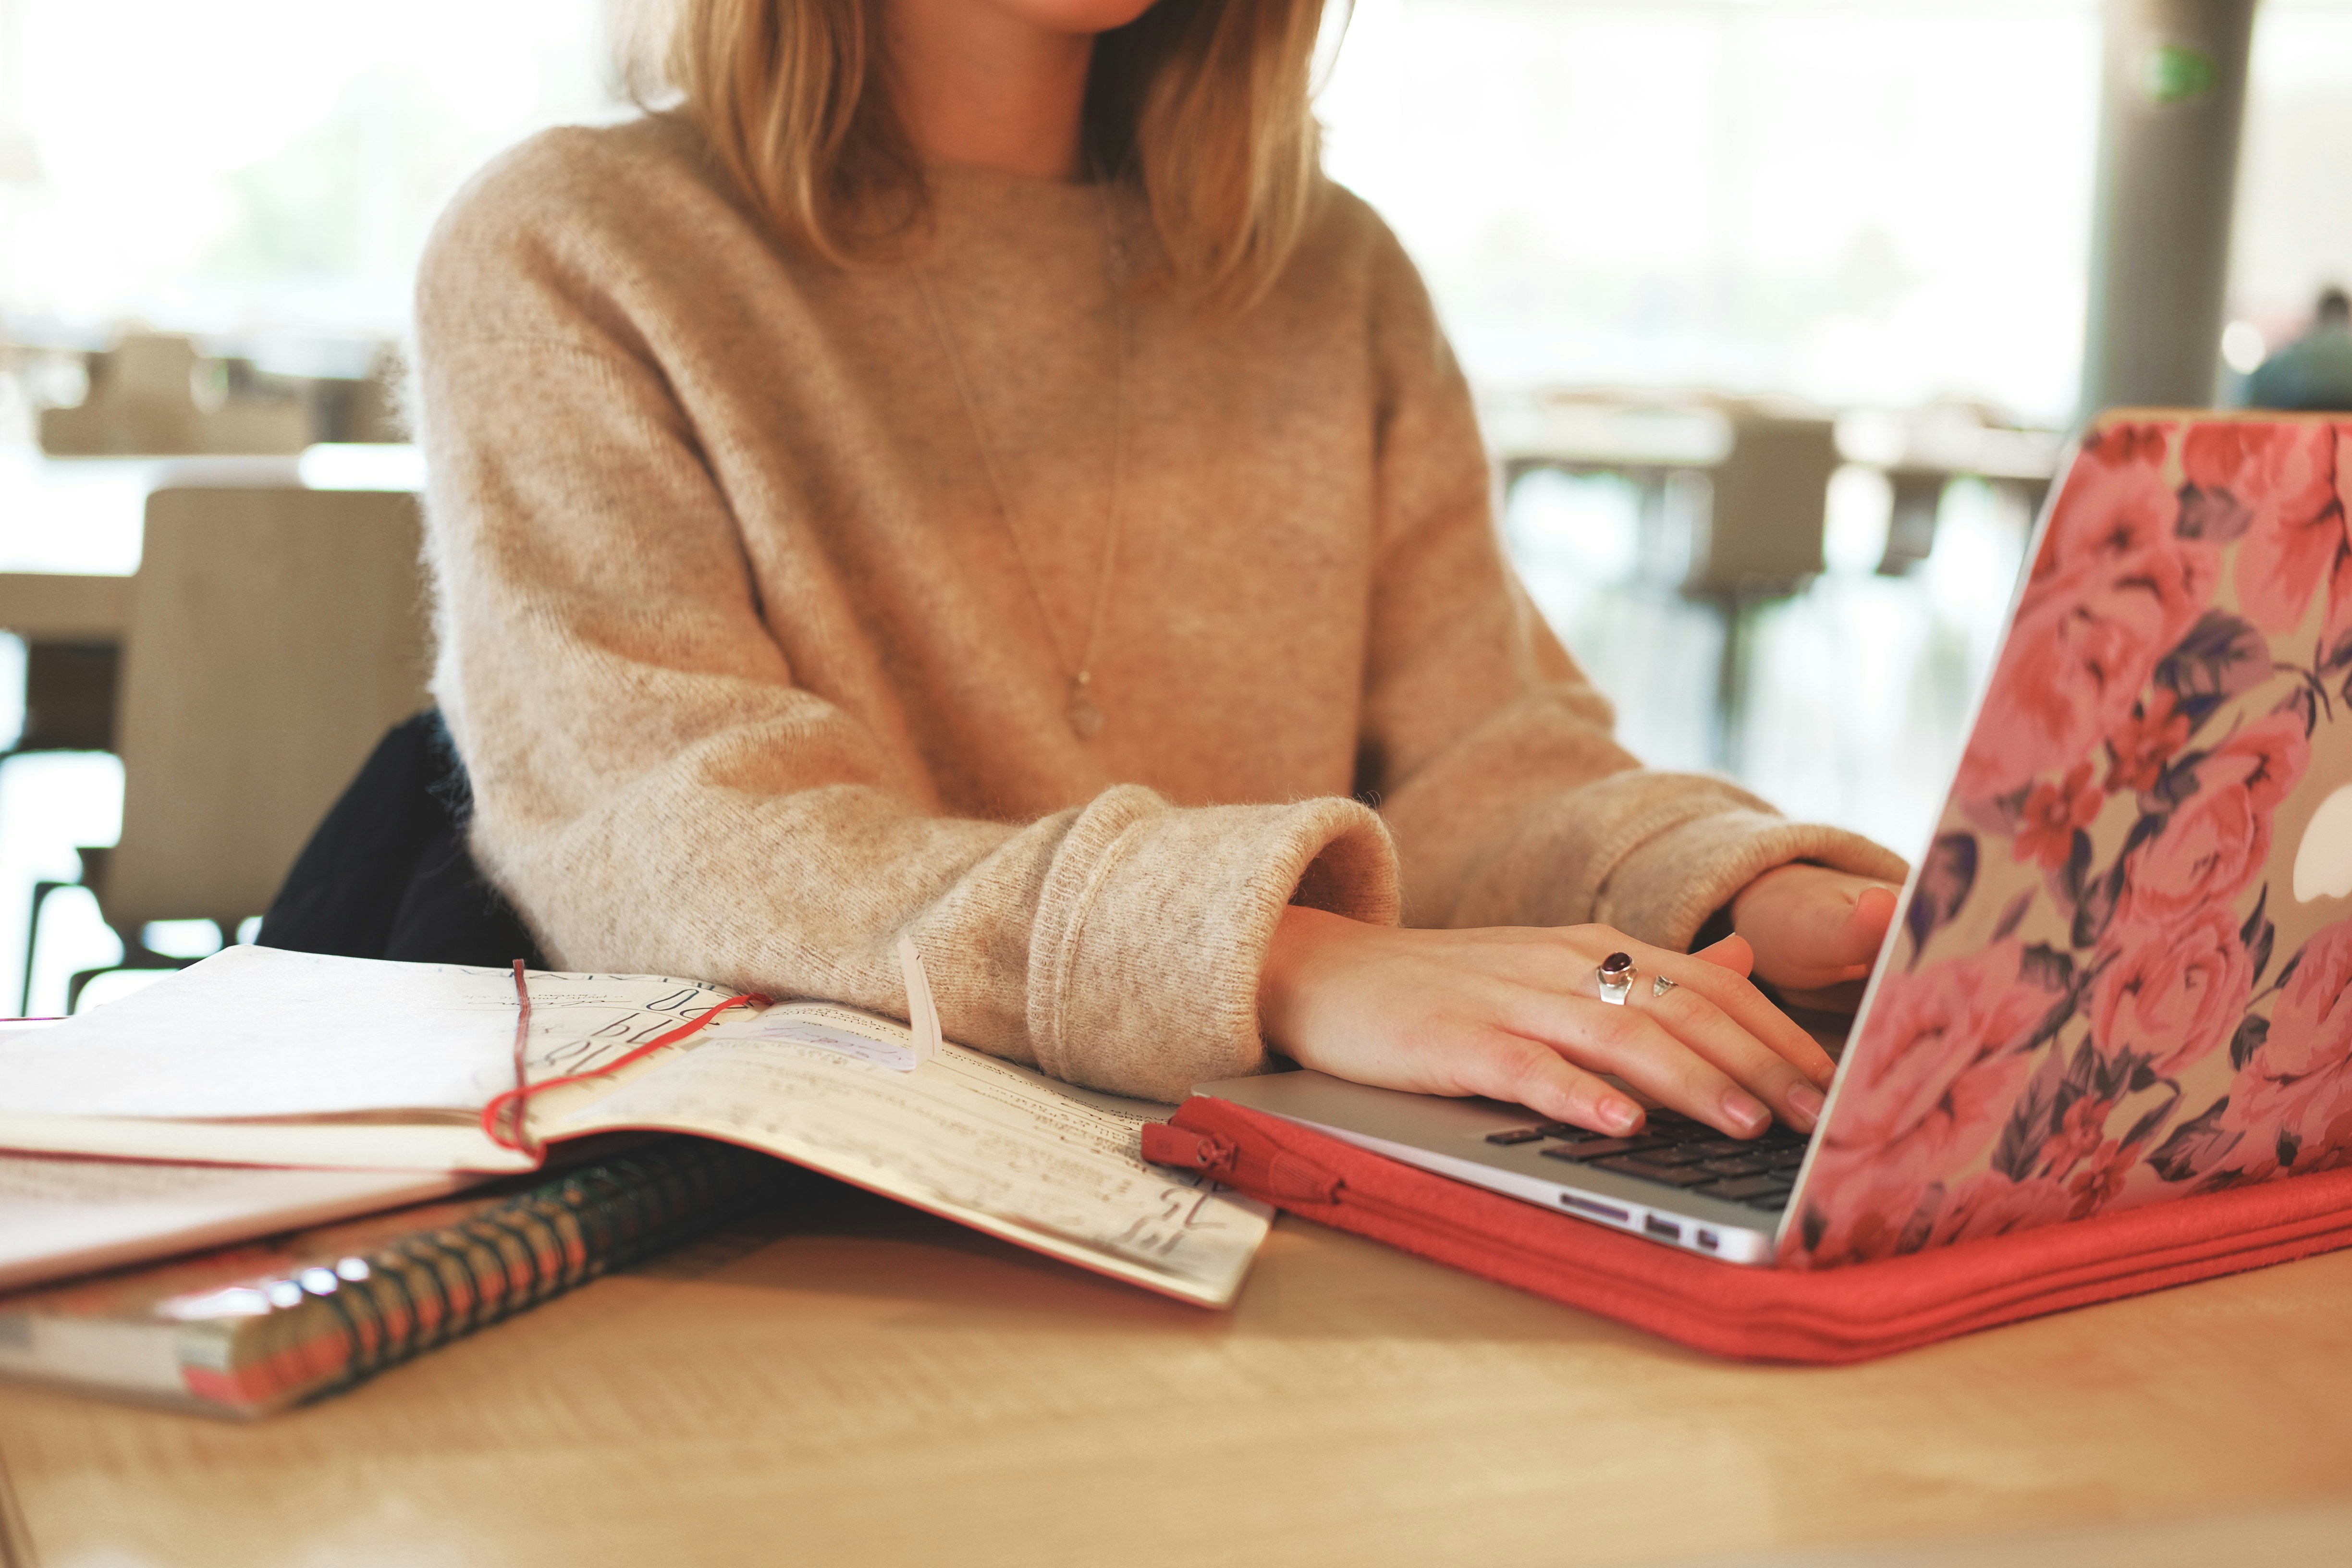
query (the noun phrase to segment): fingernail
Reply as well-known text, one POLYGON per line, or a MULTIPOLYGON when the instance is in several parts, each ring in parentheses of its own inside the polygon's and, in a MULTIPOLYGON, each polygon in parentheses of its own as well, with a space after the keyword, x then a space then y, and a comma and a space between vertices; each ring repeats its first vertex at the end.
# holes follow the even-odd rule
POLYGON ((1823 1094, 1810 1086, 1801 1085, 1790 1089, 1787 1099, 1790 1109, 1803 1119, 1809 1127, 1817 1123, 1825 1103, 1823 1094))
POLYGON ((1638 1106, 1623 1100, 1611 1100, 1602 1101, 1598 1109, 1598 1115, 1609 1130, 1621 1132, 1629 1131, 1641 1121, 1642 1113, 1638 1106))
POLYGON ((1721 1102, 1724 1112, 1727 1118, 1746 1131, 1759 1131, 1769 1122, 1769 1113, 1762 1104, 1746 1094, 1736 1090, 1725 1094, 1721 1102))

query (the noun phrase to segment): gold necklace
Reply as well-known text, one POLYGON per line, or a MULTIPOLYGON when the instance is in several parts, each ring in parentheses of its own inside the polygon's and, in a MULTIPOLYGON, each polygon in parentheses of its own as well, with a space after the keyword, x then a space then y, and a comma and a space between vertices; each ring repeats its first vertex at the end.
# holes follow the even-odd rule
POLYGON ((1106 242, 1106 268, 1111 288, 1114 331, 1114 428, 1111 478, 1100 564, 1083 641, 1075 662, 1066 655, 1062 636, 1035 574, 959 353, 948 331, 924 262, 912 262, 912 269, 978 449, 999 519, 1007 534, 1058 664, 1069 684, 1065 717, 1075 735, 1089 742, 1101 731, 1106 717, 1092 697, 1092 668, 1115 567, 1121 513, 1119 502, 1124 455, 1124 407, 1128 354, 1125 289, 1125 248, 1118 237, 1105 184, 1098 173, 1094 185, 1101 206, 1106 242))

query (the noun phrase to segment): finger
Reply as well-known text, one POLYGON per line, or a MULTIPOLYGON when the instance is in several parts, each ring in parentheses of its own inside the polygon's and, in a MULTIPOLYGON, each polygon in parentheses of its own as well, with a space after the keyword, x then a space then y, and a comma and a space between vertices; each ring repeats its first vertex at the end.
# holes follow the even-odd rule
MULTIPOLYGON (((1657 949, 1643 948, 1635 953, 1638 963, 1647 968, 1647 976, 1664 973, 1682 986, 1694 989, 1782 1059, 1793 1065, 1818 1087, 1825 1089, 1835 1072, 1835 1064, 1805 1030, 1779 1009, 1745 976, 1709 963, 1693 961, 1695 955, 1681 955, 1657 949)), ((1646 997, 1653 980, 1637 976, 1633 994, 1646 997)))
POLYGON ((1811 895, 1791 924, 1797 928, 1792 951, 1801 952, 1809 981, 1826 984, 1853 966, 1873 964, 1891 923, 1895 901, 1894 893, 1882 885, 1860 883, 1858 879, 1834 879, 1811 895))
POLYGON ((1800 1065, 1773 1049, 1694 988, 1678 984, 1662 995, 1639 985, 1629 1002, 1660 1023, 1667 1032, 1771 1108, 1786 1124, 1808 1133, 1815 1127, 1825 1099, 1800 1065))
MULTIPOLYGON (((1788 1017, 1739 973, 1695 955, 1675 953, 1641 943, 1606 928, 1591 927, 1556 933, 1551 942, 1514 944, 1510 976, 1518 984, 1556 999, 1563 990, 1579 998, 1600 998, 1599 977, 1591 949, 1603 945, 1626 951, 1636 960, 1630 1001, 1649 997, 1656 976, 1663 973, 1681 985, 1691 986, 1783 1060, 1825 1090, 1834 1075, 1836 1064, 1810 1035, 1788 1017)), ((1555 1037, 1549 1021, 1539 1016, 1507 1026, 1548 1040, 1555 1037)), ((1734 953, 1748 951, 1742 941, 1734 953)))
POLYGON ((1754 961, 1753 950, 1746 939, 1735 933, 1695 952, 1691 956, 1732 971, 1744 977, 1752 974, 1754 961))
POLYGON ((1528 988, 1512 1000, 1504 1017, 1506 1025, 1555 1047, 1580 1066, 1611 1073, 1645 1095, 1738 1138, 1760 1134, 1770 1122, 1767 1106, 1643 1011, 1528 988))
POLYGON ((1836 941, 1835 951, 1850 963, 1866 969, 1874 963, 1892 924, 1897 900, 1895 893, 1885 887, 1868 887, 1858 896, 1836 941))
POLYGON ((1539 1114, 1592 1131, 1621 1135, 1639 1131, 1645 1118, 1642 1106, 1595 1074, 1579 1067, 1540 1041, 1498 1030, 1486 1030, 1462 1041, 1447 1057, 1451 1092, 1483 1096, 1525 1106, 1539 1114))
POLYGON ((1783 989, 1781 994, 1790 1006, 1812 1012, 1853 1015, 1857 1012, 1864 997, 1868 970, 1842 984, 1820 988, 1801 989, 1783 989))

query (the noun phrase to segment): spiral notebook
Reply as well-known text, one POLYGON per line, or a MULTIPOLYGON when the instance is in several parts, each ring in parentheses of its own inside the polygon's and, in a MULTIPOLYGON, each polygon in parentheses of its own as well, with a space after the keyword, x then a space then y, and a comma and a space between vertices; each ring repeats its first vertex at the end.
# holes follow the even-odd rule
POLYGON ((589 1163, 551 1179, 509 1183, 463 1200, 412 1207, 169 1264, 99 1276, 72 1285, 0 1297, 0 1374, 216 1415, 253 1417, 333 1392, 721 1223, 783 1189, 790 1166, 725 1144, 678 1137, 589 1163))

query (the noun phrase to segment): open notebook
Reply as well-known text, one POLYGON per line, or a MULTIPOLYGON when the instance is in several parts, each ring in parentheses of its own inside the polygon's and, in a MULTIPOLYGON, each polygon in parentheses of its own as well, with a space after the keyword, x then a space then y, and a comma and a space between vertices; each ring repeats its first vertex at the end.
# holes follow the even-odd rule
MULTIPOLYGON (((538 1146, 621 1130, 698 1133, 773 1154, 1066 1260, 1202 1305, 1230 1302, 1268 1225, 1265 1207, 1140 1161, 1139 1127, 1167 1108, 1080 1089, 949 1042, 921 1060, 909 1029, 894 1020, 833 1004, 805 1002, 738 1012, 602 1079, 550 1089, 529 1102, 527 1143, 538 1146)), ((516 988, 508 971, 336 958, 240 945, 70 1022, 0 1041, 0 1148, 146 1160, 426 1171, 512 1172, 534 1169, 541 1156, 499 1146, 480 1130, 482 1107, 515 1083, 516 988)), ((728 999, 725 989, 666 977, 532 973, 525 1070, 532 1082, 597 1069, 728 999)))

